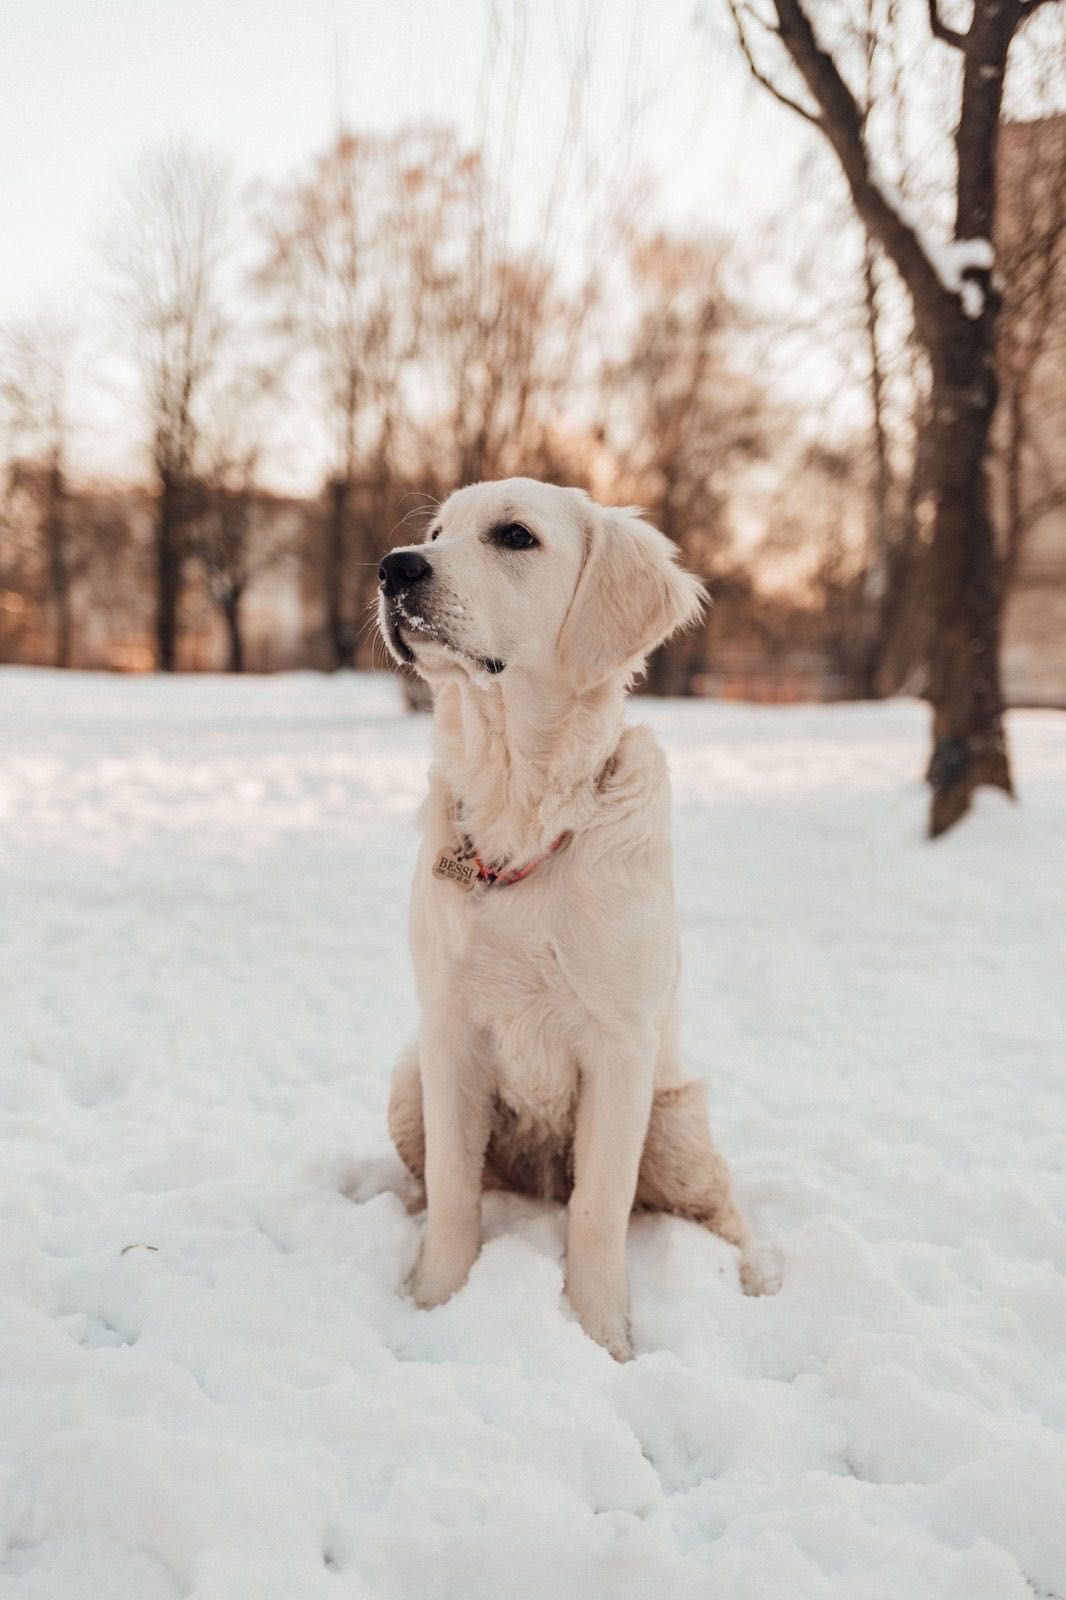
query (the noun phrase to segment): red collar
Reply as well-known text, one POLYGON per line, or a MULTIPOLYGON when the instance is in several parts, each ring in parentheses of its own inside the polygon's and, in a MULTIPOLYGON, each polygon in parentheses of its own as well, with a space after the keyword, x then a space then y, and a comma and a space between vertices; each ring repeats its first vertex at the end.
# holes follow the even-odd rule
POLYGON ((569 829, 560 834, 543 854, 535 858, 520 868, 494 870, 487 867, 475 850, 472 858, 476 864, 478 879, 490 886, 505 887, 520 882, 546 861, 567 842, 570 836, 569 829))
MULTIPOLYGON (((461 831, 461 842, 457 848, 442 853, 433 869, 435 876, 455 882, 465 890, 472 889, 475 882, 481 882, 490 887, 506 887, 518 883, 530 875, 569 841, 573 830, 565 830, 557 836, 545 852, 518 868, 494 868, 486 866, 468 835, 462 831, 463 809, 461 800, 453 800, 451 810, 452 819, 461 831), (470 863, 476 866, 476 875, 470 863)), ((618 751, 617 747, 597 775, 595 785, 597 792, 601 792, 617 768, 618 751)))

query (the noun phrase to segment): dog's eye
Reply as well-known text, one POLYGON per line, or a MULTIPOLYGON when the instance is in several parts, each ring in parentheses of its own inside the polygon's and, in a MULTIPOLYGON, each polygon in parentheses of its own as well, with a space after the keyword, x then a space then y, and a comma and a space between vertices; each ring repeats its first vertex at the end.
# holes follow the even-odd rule
POLYGON ((440 534, 442 530, 440 525, 436 525, 431 532, 429 538, 429 542, 432 542, 436 540, 440 534))
POLYGON ((537 547, 538 541, 523 525, 516 523, 509 523, 494 530, 493 538, 495 543, 508 550, 526 550, 537 547))

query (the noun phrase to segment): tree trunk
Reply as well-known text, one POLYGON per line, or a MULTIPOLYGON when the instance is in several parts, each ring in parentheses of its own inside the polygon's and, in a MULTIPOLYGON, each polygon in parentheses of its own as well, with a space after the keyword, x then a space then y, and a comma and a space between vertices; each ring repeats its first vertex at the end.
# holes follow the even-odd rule
POLYGON ((674 673, 667 655, 668 645, 662 645, 649 657, 641 687, 643 692, 650 695, 667 696, 671 694, 671 684, 674 673))
MULTIPOLYGON (((935 507, 931 561, 933 604, 929 691, 933 709, 933 748, 927 776, 932 792, 929 835, 938 838, 968 811, 975 789, 984 783, 1014 795, 1005 736, 999 659, 1002 597, 986 470, 992 421, 997 400, 996 333, 1001 297, 987 268, 971 274, 981 296, 977 315, 967 315, 961 296, 955 299, 948 315, 941 314, 938 336, 927 339, 933 371, 933 440, 932 479, 935 507)), ((1012 37, 1022 18, 1021 7, 998 0, 978 0, 964 41, 962 102, 955 138, 958 168, 955 231, 956 240, 992 240, 996 198, 996 158, 1004 76, 1012 37)))
POLYGON ((693 644, 689 635, 668 641, 657 649, 649 659, 641 691, 652 695, 668 697, 684 697, 690 695, 693 663, 693 644))
POLYGON ((899 637, 911 583, 915 540, 915 518, 905 510, 895 539, 888 553, 884 592, 878 605, 873 634, 864 666, 869 698, 883 698, 897 693, 906 678, 914 656, 899 637))
POLYGON ((62 466, 54 459, 49 470, 45 530, 49 588, 55 620, 56 639, 55 650, 55 666, 68 669, 71 662, 72 638, 72 617, 66 517, 66 486, 62 466))
POLYGON ((874 458, 874 472, 870 500, 871 533, 863 585, 863 615, 857 677, 859 698, 875 699, 880 694, 880 674, 887 648, 885 628, 892 556, 890 521, 891 475, 884 411, 884 379, 878 334, 879 313, 872 241, 867 233, 864 242, 862 275, 864 324, 870 360, 871 441, 874 458))
POLYGON ((348 507, 351 485, 348 477, 337 477, 329 483, 329 514, 327 527, 324 575, 327 628, 331 665, 334 670, 352 667, 354 660, 356 641, 356 629, 344 612, 344 591, 347 572, 348 526, 348 507))
POLYGON ((884 590, 878 606, 867 669, 875 698, 896 695, 907 684, 915 667, 927 662, 927 606, 918 599, 924 553, 918 534, 919 508, 929 491, 930 415, 928 400, 924 395, 917 402, 914 455, 902 493, 887 551, 884 590))
POLYGON ((176 670, 177 614, 180 586, 180 564, 179 546, 181 517, 179 484, 165 471, 161 476, 155 528, 156 590, 156 663, 158 671, 171 672, 176 670))
POLYGON ((228 590, 222 601, 222 609, 227 631, 227 673, 241 673, 245 671, 244 648, 241 614, 242 588, 228 590))
POLYGON ((1006 401, 1007 423, 1007 440, 1004 465, 1006 507, 1003 554, 1001 560, 1001 587, 1005 596, 1010 592, 1018 567, 1026 530, 1023 508, 1023 461, 1026 427, 1021 385, 1011 381, 1006 401))
MULTIPOLYGON (((642 687, 643 693, 665 697, 681 697, 689 695, 697 643, 701 641, 702 634, 685 632, 668 640, 654 651, 648 661, 642 687)), ((657 528, 678 548, 680 557, 684 561, 684 547, 679 536, 682 520, 677 511, 676 495, 679 472, 674 459, 659 462, 663 488, 653 512, 657 528)))
POLYGON ((930 836, 940 836, 968 811, 974 790, 984 783, 1013 794, 1004 730, 999 661, 1001 594, 986 474, 989 434, 998 392, 990 336, 991 316, 967 318, 960 308, 949 336, 933 356, 931 485, 935 503, 931 557, 932 625, 929 658, 929 697, 933 710, 933 749, 926 778, 932 789, 930 836))

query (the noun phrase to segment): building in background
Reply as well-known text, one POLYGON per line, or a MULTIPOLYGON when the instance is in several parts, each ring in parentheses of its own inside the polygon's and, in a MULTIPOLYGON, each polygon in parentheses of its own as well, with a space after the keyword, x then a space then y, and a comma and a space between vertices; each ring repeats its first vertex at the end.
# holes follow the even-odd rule
POLYGON ((1066 114, 1027 122, 1005 123, 1001 135, 997 259, 1008 286, 999 356, 1001 398, 996 433, 995 502, 1009 589, 1004 622, 1004 684, 1009 703, 1066 706, 1066 114))

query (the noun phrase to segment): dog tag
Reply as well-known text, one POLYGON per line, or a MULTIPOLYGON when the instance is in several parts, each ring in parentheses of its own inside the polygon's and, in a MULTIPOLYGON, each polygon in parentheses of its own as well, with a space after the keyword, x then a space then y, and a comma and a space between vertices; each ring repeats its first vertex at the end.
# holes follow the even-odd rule
POLYGON ((451 882, 465 892, 472 889, 477 879, 477 868, 469 862, 461 860, 452 852, 444 851, 439 856, 432 870, 435 877, 451 882))

